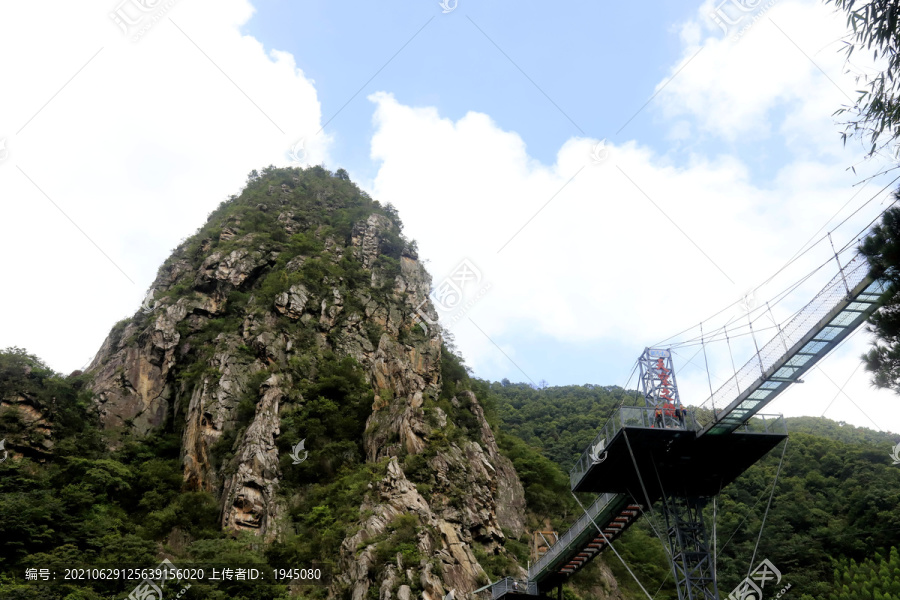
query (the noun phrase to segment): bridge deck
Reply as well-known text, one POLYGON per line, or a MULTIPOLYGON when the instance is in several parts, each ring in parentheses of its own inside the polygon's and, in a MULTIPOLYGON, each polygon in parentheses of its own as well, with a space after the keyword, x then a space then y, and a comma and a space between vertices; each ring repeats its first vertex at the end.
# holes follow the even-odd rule
POLYGON ((701 436, 726 434, 736 429, 803 375, 847 337, 878 308, 880 298, 889 287, 885 280, 873 280, 868 277, 868 265, 864 257, 857 256, 808 304, 730 379, 705 402, 698 413, 709 420, 703 424, 701 436))

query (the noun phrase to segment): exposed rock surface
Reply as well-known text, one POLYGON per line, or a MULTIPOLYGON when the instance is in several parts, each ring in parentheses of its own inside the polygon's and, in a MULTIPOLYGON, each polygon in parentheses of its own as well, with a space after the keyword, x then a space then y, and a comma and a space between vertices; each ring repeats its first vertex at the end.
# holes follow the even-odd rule
POLYGON ((24 349, 12 347, 3 351, 3 360, 0 364, 0 464, 9 459, 27 459, 41 464, 53 460, 60 440, 70 436, 77 420, 72 418, 72 411, 77 412, 81 402, 88 403, 91 394, 83 388, 87 379, 79 369, 65 378, 51 369, 37 357, 29 354, 24 349))
POLYGON ((263 385, 263 394, 256 410, 256 416, 244 435, 237 457, 238 471, 226 480, 223 492, 224 505, 223 526, 233 530, 246 530, 257 531, 270 541, 276 537, 279 511, 275 490, 279 473, 277 450, 275 440, 279 433, 279 403, 283 396, 280 377, 273 375, 263 385))
MULTIPOLYGON (((433 327, 427 334, 416 326, 415 311, 428 297, 432 280, 390 216, 376 209, 344 230, 324 224, 323 215, 339 214, 341 187, 313 181, 304 201, 296 200, 295 185, 306 185, 304 177, 279 177, 277 172, 264 183, 250 184, 247 210, 216 217, 165 264, 153 285, 156 301, 114 328, 88 369, 104 426, 112 432, 143 436, 166 426, 182 432, 183 473, 187 488, 210 491, 220 500, 222 527, 232 532, 250 531, 271 542, 287 529, 286 500, 278 493, 285 463, 277 448, 285 407, 304 404, 290 371, 327 353, 356 360, 375 395, 361 444, 366 463, 384 465, 386 477, 372 484, 361 505, 359 523, 341 545, 332 592, 361 600, 374 590, 380 598, 441 600, 451 589, 458 598, 482 586, 487 578, 472 549, 478 544, 486 554, 504 553, 505 530, 518 538, 524 531, 524 492, 511 463, 501 454, 476 396, 462 391, 450 406, 469 411, 478 425, 450 439, 443 433, 453 422, 437 402, 442 393, 440 333, 433 327), (413 565, 400 561, 379 562, 377 543, 400 515, 415 515, 421 528, 414 543, 421 561, 413 565), (430 483, 410 480, 404 466, 419 454, 425 462, 430 483), (281 207, 265 195, 280 190, 281 207), (247 228, 254 219, 265 220, 265 227, 247 228)), ((434 315, 429 301, 423 310, 434 315)))
POLYGON ((7 449, 15 457, 23 456, 18 450, 25 450, 35 456, 49 455, 54 446, 51 423, 45 416, 44 412, 36 402, 26 394, 16 394, 0 398, 0 414, 5 415, 10 414, 14 415, 21 425, 21 431, 17 439, 19 449, 17 449, 11 440, 7 449))

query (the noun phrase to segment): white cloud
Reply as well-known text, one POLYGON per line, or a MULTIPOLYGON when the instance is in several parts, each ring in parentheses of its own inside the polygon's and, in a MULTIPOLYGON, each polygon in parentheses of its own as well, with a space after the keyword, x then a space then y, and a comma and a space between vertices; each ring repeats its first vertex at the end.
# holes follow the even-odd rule
POLYGON ((183 237, 190 235, 222 200, 239 189, 248 171, 269 164, 287 164, 289 147, 304 136, 310 162, 327 161, 328 138, 313 136, 320 129, 321 112, 315 89, 288 53, 270 51, 238 29, 254 12, 247 0, 184 0, 176 3, 137 43, 128 40, 108 15, 121 5, 115 0, 73 3, 57 0, 37 3, 4 3, 0 10, 0 83, 0 138, 8 137, 9 157, 0 164, 0 250, 4 256, 0 313, 4 315, 0 346, 20 345, 46 359, 53 368, 66 372, 82 366, 94 354, 113 322, 135 312, 159 265, 183 237), (52 203, 64 211, 92 241, 88 240, 52 203))
POLYGON ((841 171, 804 163, 787 166, 779 179, 785 183, 776 191, 755 188, 744 165, 733 157, 691 157, 686 167, 675 166, 635 142, 610 147, 610 156, 602 165, 591 165, 590 152, 596 140, 572 139, 559 150, 556 163, 548 168, 527 157, 520 137, 498 129, 485 115, 470 113, 455 123, 439 117, 434 110, 404 107, 388 94, 371 96, 377 105, 373 157, 384 162, 373 185, 376 196, 399 206, 409 233, 418 239, 424 255, 434 260, 434 276, 450 272, 461 257, 470 256, 507 291, 491 290, 492 303, 502 304, 502 310, 490 320, 501 330, 519 319, 536 322, 542 332, 574 341, 613 335, 658 336, 671 317, 651 316, 667 310, 700 317, 712 306, 733 301, 750 285, 758 282, 800 245, 785 231, 813 232, 846 198, 850 179, 841 171), (685 289, 711 294, 701 309, 685 289), (621 287, 633 286, 643 297, 624 299, 621 287), (614 307, 617 319, 597 319, 614 307), (663 210, 688 236, 683 235, 659 209, 663 210))
MULTIPOLYGON (((831 8, 808 0, 781 0, 775 3, 763 2, 756 12, 748 13, 741 25, 749 24, 759 12, 759 17, 740 39, 725 38, 708 16, 722 0, 707 0, 699 9, 696 18, 685 23, 681 31, 684 50, 682 58, 671 70, 670 75, 680 71, 670 82, 659 82, 659 105, 667 119, 691 114, 700 129, 708 135, 734 140, 759 140, 783 134, 794 151, 801 147, 836 156, 841 153, 835 128, 822 128, 822 115, 829 116, 842 105, 850 103, 857 87, 853 74, 846 72, 845 57, 835 42, 846 35, 845 17, 831 8), (769 11, 760 10, 771 4, 769 11)), ((737 15, 730 2, 722 8, 737 15)))

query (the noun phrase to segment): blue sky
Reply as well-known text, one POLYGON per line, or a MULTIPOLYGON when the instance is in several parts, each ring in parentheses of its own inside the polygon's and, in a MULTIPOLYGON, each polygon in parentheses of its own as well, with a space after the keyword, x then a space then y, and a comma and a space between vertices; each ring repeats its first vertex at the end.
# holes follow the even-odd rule
MULTIPOLYGON (((866 162, 858 140, 842 146, 834 111, 846 104, 871 64, 847 63, 838 51, 847 28, 832 8, 814 0, 779 0, 738 15, 733 5, 710 2, 560 3, 460 1, 446 14, 438 2, 341 3, 312 0, 176 0, 145 29, 119 27, 110 16, 127 3, 91 0, 83 6, 54 0, 0 7, 0 52, 18 59, 0 64, 0 81, 16 93, 0 95, 0 197, 22 199, 0 204, 0 253, 23 258, 6 263, 7 279, 28 293, 0 297, 0 313, 13 316, 0 331, 0 346, 24 346, 64 372, 86 364, 116 321, 133 314, 170 250, 199 227, 220 201, 239 190, 251 168, 293 164, 289 151, 303 139, 304 163, 346 169, 365 191, 397 207, 437 286, 469 264, 479 276, 465 292, 468 309, 441 312, 441 321, 478 377, 562 383, 624 384, 642 348, 704 321, 708 330, 740 315, 710 316, 756 288, 805 245, 830 230, 838 248, 848 243, 885 207, 884 176, 861 182, 891 162, 881 156, 866 162), (742 23, 724 35, 708 16, 718 7, 742 23)), ((895 396, 872 390, 857 358, 869 342, 861 332, 831 357, 778 409, 790 414, 821 414, 821 398, 838 398, 825 416, 869 426, 900 421, 895 396)), ((826 240, 753 295, 761 303, 833 256, 826 240)), ((785 321, 835 273, 824 270, 771 310, 773 319, 785 321)), ((709 394, 706 375, 695 362, 678 372, 683 399, 698 404, 709 394)), ((713 382, 731 375, 727 348, 710 346, 713 382)), ((753 343, 745 337, 735 341, 736 363, 749 359, 753 343)))
MULTIPOLYGON (((461 0, 453 11, 444 15, 438 2, 361 3, 349 9, 340 3, 320 1, 264 1, 253 3, 257 10, 243 30, 271 48, 292 52, 304 74, 315 81, 328 134, 335 136, 332 158, 359 176, 373 177, 378 166, 369 159, 369 141, 373 133, 372 110, 365 95, 378 90, 390 91, 403 105, 436 107, 442 116, 456 120, 472 110, 490 115, 500 128, 520 134, 532 158, 551 165, 560 146, 572 136, 621 141, 635 138, 663 153, 670 150, 657 106, 647 105, 659 82, 666 80, 682 49, 677 26, 696 14, 698 6, 682 2, 626 3, 558 2, 551 9, 546 3, 476 2, 461 0)), ((765 178, 782 151, 770 145, 751 163, 765 178)), ((690 146, 714 153, 723 146, 717 139, 693 139, 690 146)))
MULTIPOLYGON (((683 51, 679 28, 696 15, 698 6, 685 2, 605 3, 560 2, 549 9, 546 4, 460 2, 451 13, 443 14, 438 2, 404 3, 367 3, 348 9, 338 3, 262 1, 243 30, 269 47, 291 52, 304 73, 314 81, 323 109, 324 134, 333 135, 332 159, 359 177, 373 178, 378 165, 369 158, 369 142, 373 132, 371 108, 365 95, 378 90, 390 91, 403 105, 435 107, 442 116, 456 120, 472 110, 490 115, 501 129, 517 133, 524 140, 531 158, 552 165, 559 147, 570 137, 606 139, 614 143, 634 139, 679 163, 687 158, 686 150, 705 153, 734 152, 747 157, 747 166, 761 182, 771 177, 786 157, 783 141, 750 136, 742 140, 722 140, 713 135, 700 135, 673 145, 654 95, 658 85, 668 80, 683 51)), ((815 50, 836 54, 837 45, 815 50)))

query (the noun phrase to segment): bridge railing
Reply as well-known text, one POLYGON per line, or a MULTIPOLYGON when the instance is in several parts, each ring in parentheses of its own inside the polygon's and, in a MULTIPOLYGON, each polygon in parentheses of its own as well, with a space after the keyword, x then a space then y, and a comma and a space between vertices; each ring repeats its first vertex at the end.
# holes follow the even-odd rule
POLYGON ((598 497, 586 510, 581 516, 548 550, 543 556, 530 566, 528 571, 529 581, 533 580, 573 544, 586 528, 593 527, 592 520, 597 518, 600 514, 619 494, 613 493, 605 493, 598 497))
POLYGON ((758 413, 737 428, 735 432, 752 433, 775 434, 787 434, 786 422, 782 414, 766 414, 758 413))
POLYGON ((499 598, 506 594, 523 594, 539 596, 537 581, 529 581, 517 580, 511 577, 506 577, 498 581, 491 586, 491 596, 492 600, 499 598))
POLYGON ((592 465, 603 461, 605 449, 617 433, 624 427, 682 429, 698 430, 699 427, 694 416, 692 408, 686 407, 684 423, 675 417, 663 410, 658 420, 655 407, 637 406, 623 406, 615 410, 610 418, 597 434, 570 472, 570 484, 573 489, 592 465))
POLYGON ((838 274, 767 343, 739 370, 719 388, 700 407, 699 414, 703 416, 703 427, 719 419, 720 413, 746 389, 763 377, 764 373, 768 370, 808 333, 842 300, 846 298, 848 288, 853 289, 868 277, 869 265, 865 256, 858 254, 838 274))

